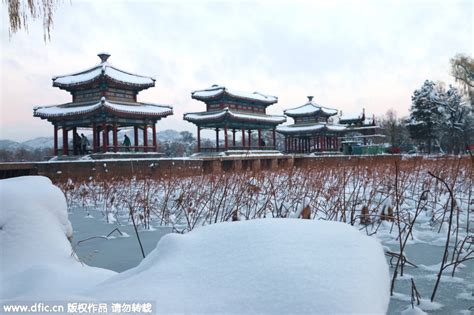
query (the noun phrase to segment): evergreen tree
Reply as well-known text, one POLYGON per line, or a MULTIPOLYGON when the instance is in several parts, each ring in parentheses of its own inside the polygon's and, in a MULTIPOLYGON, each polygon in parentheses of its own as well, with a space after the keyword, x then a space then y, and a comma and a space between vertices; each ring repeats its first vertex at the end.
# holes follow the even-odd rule
POLYGON ((464 126, 466 120, 470 114, 471 111, 469 107, 463 106, 461 103, 461 96, 456 88, 450 86, 447 92, 441 95, 443 101, 441 106, 439 106, 439 110, 441 117, 442 146, 450 153, 460 153, 465 145, 463 140, 464 126))
POLYGON ((443 101, 442 96, 436 87, 436 84, 432 81, 426 80, 423 85, 419 90, 415 90, 412 99, 412 105, 410 111, 410 115, 407 121, 407 126, 409 130, 411 137, 421 145, 424 151, 431 153, 435 144, 437 143, 439 133, 440 121, 441 116, 438 108, 443 105, 443 101))

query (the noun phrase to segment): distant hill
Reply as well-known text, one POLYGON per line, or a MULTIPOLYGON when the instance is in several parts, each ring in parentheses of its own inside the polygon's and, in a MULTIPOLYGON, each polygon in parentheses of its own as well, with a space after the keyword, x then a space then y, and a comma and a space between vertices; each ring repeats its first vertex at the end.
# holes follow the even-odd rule
POLYGON ((171 129, 166 129, 168 130, 161 131, 157 133, 157 137, 159 141, 177 141, 181 139, 181 135, 178 131, 171 129))
POLYGON ((39 137, 21 143, 22 146, 26 146, 31 148, 33 149, 53 148, 53 142, 54 141, 53 137, 39 137))
MULTIPOLYGON (((24 149, 30 151, 38 149, 44 149, 53 147, 53 137, 38 137, 33 139, 22 142, 19 142, 6 139, 7 140, 0 140, 0 150, 11 151, 15 151, 20 149, 24 149)), ((166 130, 157 132, 157 140, 160 142, 179 142, 182 138, 180 132, 172 129, 168 129, 166 130)), ((125 129, 118 132, 118 139, 121 143, 125 134, 127 134, 133 142, 133 129, 125 129)), ((138 135, 141 144, 143 137, 143 133, 140 129, 138 135)), ((91 143, 92 143, 92 133, 85 133, 91 143)), ((149 142, 152 138, 152 134, 149 130, 148 135, 149 142)))
POLYGON ((20 149, 30 150, 52 148, 53 146, 53 137, 39 137, 23 142, 18 142, 10 140, 0 140, 0 150, 13 151, 20 149))
POLYGON ((0 140, 0 150, 2 150, 13 151, 21 148, 22 147, 21 143, 15 141, 9 140, 0 140))

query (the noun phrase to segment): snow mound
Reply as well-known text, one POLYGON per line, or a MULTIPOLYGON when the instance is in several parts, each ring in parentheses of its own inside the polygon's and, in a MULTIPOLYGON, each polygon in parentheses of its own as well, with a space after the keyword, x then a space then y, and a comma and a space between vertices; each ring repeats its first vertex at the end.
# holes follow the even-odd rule
POLYGON ((71 254, 71 245, 67 238, 72 238, 72 227, 68 218, 66 201, 64 195, 59 188, 55 187, 48 178, 39 176, 27 176, 10 179, 0 180, 0 265, 2 279, 0 287, 0 299, 14 299, 39 297, 70 296, 75 293, 77 289, 103 281, 115 273, 110 271, 86 266, 77 261, 71 254))
POLYGON ((90 296, 103 299, 131 299, 152 300, 156 302, 157 314, 179 313, 209 313, 218 314, 229 313, 248 314, 317 313, 321 314, 346 313, 386 313, 389 302, 389 273, 382 247, 377 240, 367 237, 351 226, 336 222, 289 219, 264 219, 216 224, 203 227, 184 235, 168 234, 160 240, 155 250, 137 267, 111 278, 88 292, 90 296))

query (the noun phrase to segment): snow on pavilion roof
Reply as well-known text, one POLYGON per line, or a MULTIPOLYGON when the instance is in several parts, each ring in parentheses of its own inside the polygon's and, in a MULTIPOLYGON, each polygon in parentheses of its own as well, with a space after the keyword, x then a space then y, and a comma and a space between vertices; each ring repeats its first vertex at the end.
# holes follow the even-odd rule
POLYGON ((34 108, 34 116, 44 118, 55 118, 79 115, 90 113, 102 108, 113 112, 125 114, 140 115, 158 117, 164 117, 172 114, 173 110, 171 106, 146 103, 132 103, 108 101, 103 97, 99 102, 93 103, 71 103, 49 106, 43 106, 34 108))
POLYGON ((301 106, 291 109, 285 110, 284 113, 289 116, 292 117, 298 117, 305 116, 314 115, 318 113, 321 113, 327 116, 332 116, 337 114, 338 110, 322 106, 317 104, 312 100, 313 96, 308 96, 308 102, 305 104, 301 106))
POLYGON ((224 108, 224 109, 216 111, 205 112, 189 113, 184 113, 184 119, 191 122, 199 122, 218 121, 223 120, 227 118, 238 120, 249 121, 258 121, 266 123, 280 124, 281 123, 286 122, 286 117, 278 115, 266 115, 247 113, 238 112, 232 111, 228 108, 224 108))
POLYGON ((309 124, 305 125, 297 124, 281 126, 277 127, 277 132, 284 134, 289 134, 308 133, 320 131, 326 131, 341 132, 349 129, 345 126, 336 124, 318 123, 313 124, 309 124))
POLYGON ((223 94, 227 94, 236 98, 246 99, 259 102, 270 104, 276 103, 279 99, 275 96, 266 95, 259 92, 253 92, 253 93, 234 90, 229 89, 224 86, 216 85, 212 85, 210 88, 202 90, 197 90, 192 92, 192 98, 199 100, 204 101, 215 98, 223 94))
POLYGON ((151 77, 139 75, 124 71, 113 66, 106 59, 111 55, 105 54, 99 54, 102 60, 101 63, 93 67, 83 71, 71 74, 57 76, 53 77, 53 86, 63 88, 68 88, 89 83, 102 75, 114 81, 142 88, 147 88, 155 85, 155 79, 151 77))

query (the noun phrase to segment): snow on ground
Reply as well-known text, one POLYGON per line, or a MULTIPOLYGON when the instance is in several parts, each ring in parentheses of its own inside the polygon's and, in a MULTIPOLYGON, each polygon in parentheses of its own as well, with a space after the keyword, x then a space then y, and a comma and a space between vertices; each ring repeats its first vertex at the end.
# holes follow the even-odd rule
POLYGON ((105 300, 135 298, 155 300, 159 313, 236 313, 240 314, 261 313, 279 314, 312 313, 328 314, 341 313, 386 313, 389 301, 389 281, 388 268, 381 245, 375 239, 364 235, 349 225, 337 222, 293 219, 261 219, 256 220, 215 224, 196 229, 186 234, 168 234, 161 239, 156 249, 137 267, 111 278, 103 284, 91 289, 89 294, 105 300))
POLYGON ((86 286, 94 285, 115 274, 115 272, 83 265, 71 255, 71 246, 68 238, 72 237, 72 228, 68 218, 66 200, 60 189, 52 185, 51 181, 45 177, 35 176, 29 176, 4 180, 0 181, 1 206, 0 211, 0 254, 1 274, 0 299, 20 299, 24 297, 33 298, 42 297, 50 299, 56 297, 73 295, 86 286))
POLYGON ((158 313, 336 313, 386 313, 389 301, 389 274, 382 247, 376 239, 364 235, 349 225, 337 222, 293 219, 266 219, 216 224, 198 228, 184 235, 168 233, 142 263, 135 268, 117 275, 111 271, 87 266, 77 262, 72 255, 69 240, 72 230, 67 216, 65 196, 44 177, 31 176, 0 181, 2 205, 0 213, 1 272, 2 280, 0 300, 67 299, 121 300, 155 300, 158 313))

